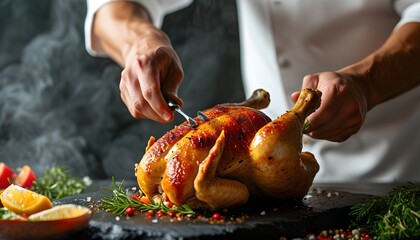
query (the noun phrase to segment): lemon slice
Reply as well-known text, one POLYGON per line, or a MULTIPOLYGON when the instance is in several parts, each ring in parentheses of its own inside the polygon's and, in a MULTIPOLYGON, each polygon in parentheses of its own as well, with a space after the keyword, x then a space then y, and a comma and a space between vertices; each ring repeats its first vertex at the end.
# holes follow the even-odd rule
POLYGON ((51 208, 52 204, 50 200, 45 196, 19 186, 12 184, 3 191, 0 198, 1 202, 8 210, 20 215, 24 215, 28 216, 35 213, 51 208))
POLYGON ((82 216, 91 213, 91 210, 89 208, 77 205, 71 204, 66 204, 62 205, 54 206, 53 208, 42 211, 32 215, 27 219, 34 221, 50 221, 66 219, 74 218, 82 216))

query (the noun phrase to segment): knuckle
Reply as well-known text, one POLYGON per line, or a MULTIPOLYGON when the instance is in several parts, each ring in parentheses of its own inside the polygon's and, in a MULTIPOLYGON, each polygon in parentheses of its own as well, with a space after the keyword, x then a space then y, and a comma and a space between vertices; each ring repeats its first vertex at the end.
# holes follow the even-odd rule
POLYGON ((304 76, 304 79, 309 79, 313 77, 315 75, 311 74, 308 74, 304 76))
POLYGON ((160 90, 156 87, 156 85, 154 84, 152 85, 147 86, 143 88, 142 89, 143 97, 147 100, 151 100, 156 92, 160 90))
POLYGON ((144 113, 143 115, 142 110, 144 107, 144 103, 143 103, 140 101, 135 101, 132 105, 132 107, 129 107, 129 110, 132 116, 137 119, 144 118, 144 113))
POLYGON ((144 67, 145 66, 150 65, 151 61, 151 57, 149 55, 145 54, 137 54, 137 61, 140 67, 144 67))
POLYGON ((156 49, 155 53, 157 56, 166 57, 172 57, 173 50, 170 48, 166 46, 161 46, 156 49))
POLYGON ((314 79, 315 77, 315 75, 313 74, 308 74, 304 76, 303 81, 310 81, 314 79))
POLYGON ((318 75, 314 74, 309 74, 304 76, 302 84, 303 84, 302 87, 307 88, 316 88, 316 86, 318 83, 318 75))
POLYGON ((137 79, 134 77, 133 76, 129 69, 124 69, 121 73, 120 85, 120 89, 122 86, 133 85, 137 79))

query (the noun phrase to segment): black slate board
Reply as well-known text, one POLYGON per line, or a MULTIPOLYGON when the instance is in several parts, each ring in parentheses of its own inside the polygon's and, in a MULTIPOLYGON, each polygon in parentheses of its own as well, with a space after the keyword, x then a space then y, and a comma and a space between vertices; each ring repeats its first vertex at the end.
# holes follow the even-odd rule
MULTIPOLYGON (((369 195, 324 190, 315 188, 310 190, 307 196, 301 201, 254 201, 236 209, 220 213, 226 220, 222 222, 213 222, 206 218, 185 218, 179 221, 169 217, 149 219, 145 214, 137 214, 132 217, 120 216, 118 220, 116 215, 103 211, 96 211, 87 229, 73 234, 68 239, 184 239, 258 239, 278 239, 282 236, 289 238, 303 237, 308 233, 317 233, 322 230, 334 228, 347 228, 350 223, 349 214, 351 206, 366 199, 369 195)), ((110 193, 102 190, 62 199, 53 203, 56 204, 73 203, 86 206, 90 206, 101 198, 101 195, 110 193)), ((136 186, 134 182, 124 183, 124 189, 136 186)), ((211 213, 204 213, 207 218, 211 213)))

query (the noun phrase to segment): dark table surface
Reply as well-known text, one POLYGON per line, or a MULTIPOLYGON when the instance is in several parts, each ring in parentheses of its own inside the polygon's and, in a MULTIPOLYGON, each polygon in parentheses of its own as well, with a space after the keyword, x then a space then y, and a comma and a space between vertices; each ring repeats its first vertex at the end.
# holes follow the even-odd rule
MULTIPOLYGON (((174 219, 167 216, 160 218, 149 218, 144 214, 137 214, 133 217, 119 216, 103 211, 96 211, 87 229, 73 234, 69 238, 92 239, 214 239, 254 239, 258 238, 269 239, 278 239, 282 236, 289 238, 303 237, 308 233, 314 233, 333 228, 347 228, 351 221, 349 214, 351 206, 361 202, 372 195, 384 195, 398 184, 362 184, 358 183, 350 184, 314 184, 305 198, 301 201, 265 201, 264 203, 251 201, 242 207, 222 213, 224 221, 211 221, 209 213, 204 213, 198 218, 192 218, 174 219)), ((111 180, 100 180, 93 183, 84 194, 59 200, 54 204, 73 203, 88 206, 98 202, 102 195, 110 193, 99 189, 111 186, 111 180)), ((124 181, 124 189, 137 186, 136 181, 124 181)))

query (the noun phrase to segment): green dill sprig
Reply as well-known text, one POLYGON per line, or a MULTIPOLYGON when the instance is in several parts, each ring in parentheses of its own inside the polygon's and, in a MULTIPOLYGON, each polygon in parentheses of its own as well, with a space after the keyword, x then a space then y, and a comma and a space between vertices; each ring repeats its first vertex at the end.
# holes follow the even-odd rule
POLYGON ((413 183, 402 186, 398 186, 384 196, 374 196, 369 198, 364 202, 356 205, 352 207, 350 215, 355 217, 353 224, 357 227, 362 227, 378 239, 416 239, 420 237, 420 187, 413 183))
POLYGON ((124 214, 125 210, 130 207, 136 210, 141 212, 145 212, 150 210, 155 211, 160 210, 165 214, 171 212, 169 211, 174 211, 183 215, 194 215, 195 213, 189 206, 185 204, 180 206, 176 206, 170 207, 166 206, 163 202, 151 202, 150 204, 146 204, 138 200, 131 197, 129 189, 123 189, 123 180, 117 187, 117 185, 113 177, 112 180, 112 187, 103 187, 104 190, 106 190, 112 194, 111 196, 107 196, 103 195, 101 201, 99 208, 102 210, 108 211, 119 215, 124 214))
POLYGON ((50 199, 57 199, 82 193, 87 187, 85 182, 81 179, 75 177, 71 175, 66 167, 56 166, 57 167, 48 168, 45 173, 42 177, 35 180, 31 189, 32 190, 38 193, 46 196, 50 199))

